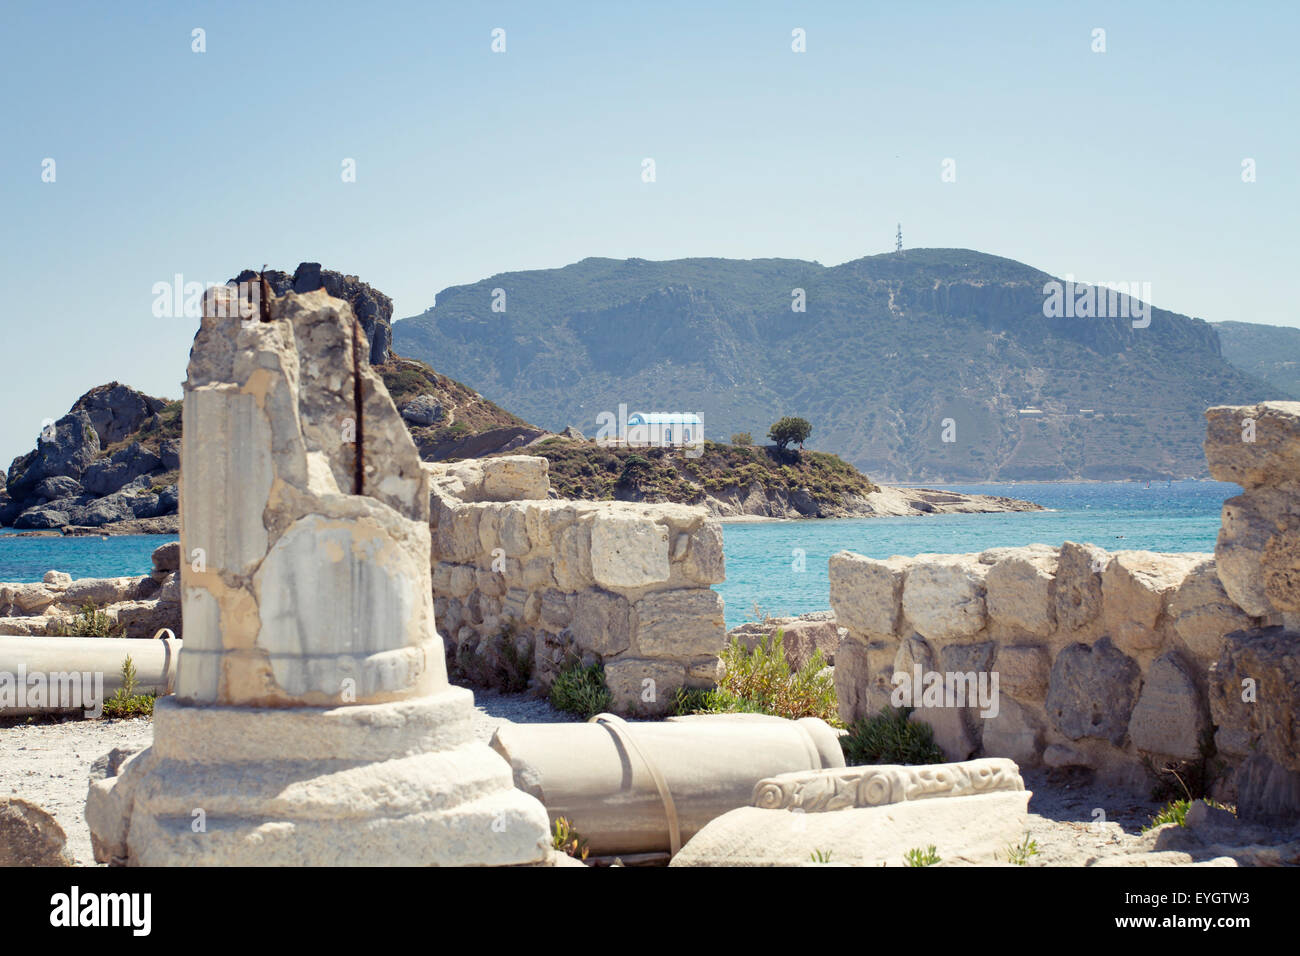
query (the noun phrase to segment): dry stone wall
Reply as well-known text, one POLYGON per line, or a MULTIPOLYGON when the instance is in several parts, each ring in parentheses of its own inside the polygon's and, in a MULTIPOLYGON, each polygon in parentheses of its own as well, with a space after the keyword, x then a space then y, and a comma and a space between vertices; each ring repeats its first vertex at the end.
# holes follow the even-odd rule
POLYGON ((710 586, 725 580, 721 525, 702 508, 682 505, 576 501, 549 498, 548 460, 530 456, 510 456, 449 464, 430 464, 435 614, 453 665, 474 680, 544 691, 567 662, 601 663, 618 713, 664 713, 678 687, 711 686, 725 637, 722 599, 710 586))
POLYGON ((1300 813, 1300 528, 1300 403, 1210 408, 1206 452, 1214 478, 1241 483, 1245 493, 1225 503, 1216 554, 1107 551, 1090 544, 1036 545, 960 555, 927 554, 878 560, 843 551, 830 559, 830 599, 845 637, 836 654, 836 683, 842 717, 850 721, 902 702, 918 707, 913 718, 930 723, 948 760, 961 761, 975 756, 1010 757, 1022 766, 1087 767, 1116 782, 1148 783, 1146 765, 1204 761, 1227 769, 1218 785, 1250 816, 1285 816, 1300 813), (952 692, 927 699, 922 693, 931 674, 952 692))

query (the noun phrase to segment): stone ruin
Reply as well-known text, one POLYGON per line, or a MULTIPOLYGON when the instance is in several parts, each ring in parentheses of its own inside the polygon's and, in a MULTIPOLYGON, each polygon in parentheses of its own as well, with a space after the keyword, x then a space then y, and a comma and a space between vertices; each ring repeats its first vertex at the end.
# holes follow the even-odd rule
POLYGON ((1171 764, 1220 766, 1218 796, 1236 802, 1243 818, 1294 818, 1300 814, 1300 462, 1300 403, 1270 402, 1254 406, 1210 408, 1205 448, 1213 478, 1240 483, 1245 493, 1226 502, 1215 554, 1162 554, 1140 551, 1109 551, 1087 544, 992 549, 978 554, 895 557, 881 561, 843 551, 830 559, 830 595, 839 625, 849 632, 837 652, 835 675, 842 718, 871 716, 890 704, 894 673, 998 675, 997 714, 969 706, 920 707, 914 717, 931 724, 947 760, 1006 756, 1027 767, 1087 768, 1104 780, 1145 789, 1152 769, 1171 764))
POLYGON ((883 863, 942 834, 967 862, 985 862, 1023 833, 1028 796, 1015 763, 1086 767, 1134 784, 1144 759, 1203 759, 1207 740, 1235 769, 1228 786, 1245 816, 1294 816, 1300 806, 1295 717, 1300 699, 1294 632, 1300 610, 1299 403, 1211 410, 1207 451, 1214 477, 1242 482, 1245 494, 1228 502, 1215 556, 1114 552, 1074 544, 876 561, 844 552, 831 559, 831 600, 847 638, 834 650, 842 716, 848 721, 886 707, 894 671, 998 672, 1001 701, 996 717, 969 706, 922 711, 951 763, 925 767, 844 767, 829 727, 737 715, 685 718, 643 733, 606 714, 596 724, 514 729, 486 745, 471 733, 472 693, 450 685, 435 614, 448 632, 455 662, 494 664, 493 655, 530 660, 539 691, 567 659, 602 663, 620 710, 662 711, 676 687, 709 684, 723 638, 720 598, 709 587, 723 578, 721 528, 700 509, 551 500, 544 459, 512 457, 445 465, 423 464, 386 390, 363 357, 364 334, 347 304, 318 291, 275 298, 265 320, 240 321, 229 287, 209 291, 185 386, 180 592, 185 628, 176 694, 156 703, 154 746, 133 755, 116 751, 95 764, 86 811, 97 861, 148 865, 263 864, 556 864, 548 834, 552 804, 599 809, 635 801, 637 813, 609 818, 599 834, 614 852, 626 845, 675 855, 674 866, 803 862, 810 847, 832 849, 837 863, 883 863), (1258 441, 1243 449, 1234 421, 1252 419, 1258 441), (1249 703, 1239 691, 1243 679, 1259 686, 1249 703))
POLYGON ((721 596, 709 586, 725 580, 721 524, 700 506, 579 501, 549 498, 548 460, 528 455, 425 465, 432 478, 432 557, 436 615, 454 660, 468 677, 487 684, 512 660, 525 660, 532 690, 544 691, 560 669, 570 663, 602 664, 614 711, 625 714, 662 715, 679 687, 711 687, 726 635, 721 596))
POLYGON ((472 693, 448 684, 442 642, 436 630, 430 573, 429 478, 384 386, 363 358, 364 334, 347 304, 320 291, 272 299, 265 319, 240 320, 232 286, 209 290, 185 381, 181 488, 183 644, 176 694, 156 702, 153 746, 123 759, 117 752, 100 763, 85 808, 97 861, 147 865, 386 864, 535 864, 550 861, 547 812, 536 799, 514 788, 509 765, 471 733, 472 693))

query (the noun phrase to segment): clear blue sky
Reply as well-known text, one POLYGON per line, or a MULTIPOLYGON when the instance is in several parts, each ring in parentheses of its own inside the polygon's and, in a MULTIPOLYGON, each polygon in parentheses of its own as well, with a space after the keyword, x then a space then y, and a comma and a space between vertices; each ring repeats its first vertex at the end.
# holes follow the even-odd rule
POLYGON ((1300 161, 1296 3, 765 3, 761 2, 545 3, 9 3, 0 26, 4 137, 0 152, 5 361, 0 460, 31 449, 44 418, 59 418, 85 389, 114 378, 155 394, 178 398, 195 319, 153 317, 153 285, 181 272, 189 281, 224 281, 245 266, 291 268, 304 259, 358 275, 393 297, 398 318, 422 312, 440 289, 510 270, 560 266, 587 257, 797 257, 831 264, 891 249, 899 220, 908 246, 969 247, 1089 281, 1150 281, 1156 305, 1207 319, 1300 325, 1295 289, 1300 161), (791 30, 806 29, 807 53, 791 52, 791 30), (506 53, 490 52, 494 27, 506 29, 506 53), (656 160, 657 182, 641 182, 642 158, 656 160), (1244 157, 1256 159, 1257 182, 1240 181, 1244 157), (206 53, 191 52, 194 27, 206 30, 206 53), (356 160, 356 183, 341 182, 343 159, 356 160), (956 160, 956 183, 941 182, 943 159, 956 160), (1106 53, 1091 52, 1095 27, 1106 29, 1106 53), (44 158, 56 160, 56 182, 41 182, 44 158))

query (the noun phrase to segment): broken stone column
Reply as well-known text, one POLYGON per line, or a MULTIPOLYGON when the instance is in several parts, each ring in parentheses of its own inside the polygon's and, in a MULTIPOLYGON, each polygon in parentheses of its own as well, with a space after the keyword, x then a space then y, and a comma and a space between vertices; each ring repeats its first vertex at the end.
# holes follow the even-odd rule
POLYGON ((347 304, 320 291, 270 300, 268 320, 240 317, 233 286, 209 290, 185 385, 180 490, 184 643, 175 695, 156 704, 154 745, 91 786, 86 809, 97 860, 152 865, 312 865, 525 864, 548 860, 547 817, 541 803, 514 788, 509 765, 471 733, 472 693, 447 683, 442 641, 435 629, 430 570, 429 489, 416 449, 378 375, 368 365, 364 335, 347 304))
POLYGON ((680 840, 687 841, 704 825, 721 814, 747 804, 755 783, 761 778, 789 771, 844 767, 838 732, 817 717, 792 720, 756 714, 677 716, 661 722, 505 725, 492 738, 492 746, 510 762, 517 786, 541 800, 552 818, 566 817, 596 855, 672 852, 673 820, 680 840))

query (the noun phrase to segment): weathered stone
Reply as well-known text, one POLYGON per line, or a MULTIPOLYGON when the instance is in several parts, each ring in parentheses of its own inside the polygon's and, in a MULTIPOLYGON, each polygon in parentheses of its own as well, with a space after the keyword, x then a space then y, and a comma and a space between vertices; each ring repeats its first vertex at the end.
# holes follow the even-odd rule
POLYGON ((1104 621, 1117 646, 1125 650, 1147 650, 1159 647, 1164 636, 1157 626, 1166 600, 1181 584, 1191 569, 1209 556, 1194 554, 1157 554, 1141 551, 1122 551, 1114 554, 1103 575, 1104 621))
POLYGON ((66 836, 62 828, 51 814, 20 797, 0 798, 0 867, 30 867, 70 866, 74 863, 65 850, 66 836))
POLYGON ((1043 727, 1031 711, 1007 695, 1000 698, 997 716, 982 719, 982 753, 988 757, 1003 757, 1013 759, 1019 767, 1034 767, 1042 764, 1043 740, 1043 727))
MULTIPOLYGON (((588 590, 579 593, 575 599, 572 621, 572 632, 580 650, 592 651, 604 657, 616 655, 627 649, 631 641, 631 604, 622 596, 608 592, 596 590, 588 590)), ((553 603, 549 616, 553 623, 558 616, 553 603)))
POLYGON ((1001 558, 991 567, 985 580, 989 616, 993 621, 1032 635, 1047 635, 1055 629, 1055 578, 1059 556, 1054 552, 1023 549, 1001 558))
POLYGON ((751 651, 764 640, 771 641, 780 633, 785 658, 792 670, 798 670, 807 664, 816 652, 821 652, 823 662, 830 666, 836 665, 836 654, 840 641, 840 630, 833 615, 822 611, 820 616, 769 618, 759 622, 748 622, 728 631, 726 638, 728 643, 735 641, 751 651))
POLYGON ((1186 665, 1174 653, 1166 653, 1153 662, 1146 675, 1129 723, 1129 736, 1135 747, 1144 752, 1186 760, 1196 759, 1200 753, 1204 735, 1209 727, 1208 707, 1186 665))
POLYGON ((151 554, 151 562, 155 571, 164 572, 178 571, 180 567, 180 545, 177 540, 157 547, 151 554))
POLYGON ((683 571, 691 582, 706 586, 723 582, 725 578, 725 562, 723 550, 723 537, 721 525, 717 520, 703 520, 695 531, 678 535, 678 540, 685 539, 686 547, 681 559, 683 571))
POLYGON ((483 501, 513 501, 531 499, 546 499, 549 489, 549 462, 545 457, 520 455, 482 459, 482 487, 483 501))
POLYGON ((838 648, 834 674, 839 716, 847 723, 862 718, 873 716, 889 706, 897 647, 893 641, 875 640, 865 644, 851 638, 842 642, 838 648))
POLYGON ((709 822, 673 859, 671 866, 787 866, 807 864, 814 851, 831 851, 831 863, 855 866, 906 865, 906 854, 914 848, 934 845, 944 863, 991 863, 1025 835, 1029 794, 1009 761, 979 760, 964 764, 946 764, 923 768, 887 766, 784 774, 758 782, 753 806, 733 810, 709 822), (967 781, 965 790, 954 787, 955 781, 967 781))
POLYGON ((1109 555, 1103 550, 1092 545, 1067 542, 1061 548, 1056 577, 1056 620, 1063 630, 1077 630, 1085 627, 1098 617, 1102 609, 1102 572, 1109 561, 1109 555))
MULTIPOLYGON (((434 628, 429 485, 419 455, 377 373, 343 359, 361 332, 347 304, 318 292, 271 301, 269 321, 241 322, 230 287, 209 290, 186 381, 182 466, 186 500, 182 551, 207 557, 181 567, 185 640, 177 692, 156 702, 153 746, 122 763, 119 774, 92 780, 85 809, 97 858, 144 865, 445 865, 542 863, 549 859, 545 809, 513 786, 508 767, 472 734, 472 694, 447 684, 443 644, 434 628), (207 813, 206 837, 195 840, 187 819, 193 806, 207 813), (364 428, 347 429, 359 391, 364 428)), ((501 622, 502 602, 475 591, 464 604, 467 614, 501 622)))
POLYGON ((591 566, 596 582, 606 588, 638 589, 667 581, 670 575, 667 528, 648 517, 602 513, 597 516, 591 527, 591 566))
POLYGON ((995 663, 995 668, 999 675, 999 691, 1023 702, 1042 702, 1045 698, 1049 684, 1050 663, 1046 649, 1038 646, 1022 645, 998 647, 995 663))
POLYGON ((445 417, 445 411, 433 396, 425 394, 414 397, 401 408, 402 418, 413 425, 423 427, 435 425, 445 417))
POLYGON ((1286 771, 1300 771, 1300 635, 1278 626, 1234 633, 1227 636, 1219 659, 1209 672, 1209 702, 1213 722, 1218 727, 1216 742, 1220 752, 1240 756, 1255 753, 1268 757, 1286 771))
POLYGON ((1297 487, 1300 482, 1300 402, 1269 401, 1250 406, 1214 406, 1206 411, 1207 431, 1204 447, 1211 475, 1217 480, 1237 483, 1247 490, 1264 487, 1297 487))
POLYGON ((945 556, 942 563, 915 563, 908 569, 903 589, 902 610, 917 631, 928 639, 945 643, 969 637, 981 631, 987 622, 984 578, 989 568, 979 563, 976 555, 945 556))
POLYGON ((908 563, 905 559, 896 558, 880 561, 842 550, 830 558, 829 569, 830 601, 839 624, 858 634, 894 635, 898 629, 901 610, 904 576, 908 563))
POLYGON ((590 543, 590 531, 587 525, 573 524, 564 528, 559 534, 554 555, 554 575, 559 588, 568 591, 580 591, 595 584, 592 567, 592 553, 590 543))
POLYGON ((1217 659, 1222 649, 1224 637, 1230 633, 1251 627, 1255 622, 1229 598, 1220 580, 1215 559, 1208 558, 1196 563, 1170 600, 1169 610, 1176 631, 1196 659, 1207 665, 1217 659))
POLYGON ((1123 744, 1136 698, 1140 674, 1137 663, 1115 648, 1108 637, 1103 637, 1093 646, 1075 642, 1059 652, 1053 665, 1046 702, 1047 714, 1057 730, 1073 741, 1088 736, 1105 739, 1117 746, 1123 744))
POLYGON ((1295 535, 1300 524, 1300 503, 1293 492, 1266 489, 1228 499, 1223 506, 1221 525, 1215 549, 1216 567, 1225 591, 1236 605, 1251 617, 1265 617, 1278 609, 1272 598, 1277 597, 1286 602, 1290 596, 1288 562, 1284 545, 1270 552, 1275 537, 1285 541, 1295 535), (1272 560, 1269 566, 1264 565, 1266 552, 1272 560))
POLYGON ((647 657, 684 658, 721 652, 726 635, 721 595, 710 589, 654 592, 634 604, 636 620, 636 647, 641 655, 647 657))
POLYGON ((606 662, 604 669, 606 684, 611 693, 611 705, 615 712, 624 714, 659 715, 667 712, 671 707, 675 692, 686 683, 685 665, 677 661, 668 659, 648 659, 622 658, 612 662, 606 662))

